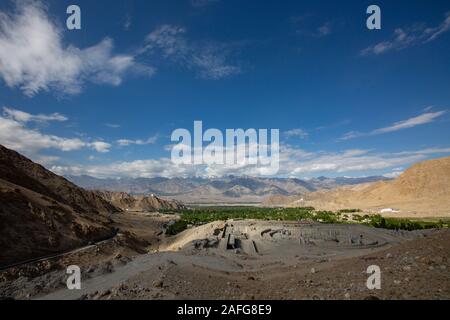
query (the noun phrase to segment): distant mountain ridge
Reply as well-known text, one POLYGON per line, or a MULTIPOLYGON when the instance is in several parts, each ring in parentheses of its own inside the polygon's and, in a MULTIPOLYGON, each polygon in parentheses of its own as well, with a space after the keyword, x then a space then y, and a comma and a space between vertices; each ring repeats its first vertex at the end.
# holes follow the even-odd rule
POLYGON ((277 195, 287 196, 303 194, 314 191, 334 188, 338 186, 359 184, 390 179, 380 176, 357 178, 331 178, 321 177, 309 180, 304 180, 293 178, 264 178, 244 176, 228 176, 220 178, 164 178, 160 177, 152 178, 144 178, 100 179, 89 176, 66 176, 70 180, 80 186, 89 190, 103 190, 117 192, 124 192, 137 195, 157 194, 160 196, 172 198, 187 203, 204 203, 224 202, 228 203, 261 202, 265 197, 277 195))
POLYGON ((131 195, 127 193, 122 192, 100 191, 93 191, 93 192, 112 204, 117 207, 125 211, 142 211, 147 212, 160 210, 175 209, 182 209, 186 207, 183 204, 177 201, 173 200, 164 200, 160 198, 153 194, 147 195, 131 195))

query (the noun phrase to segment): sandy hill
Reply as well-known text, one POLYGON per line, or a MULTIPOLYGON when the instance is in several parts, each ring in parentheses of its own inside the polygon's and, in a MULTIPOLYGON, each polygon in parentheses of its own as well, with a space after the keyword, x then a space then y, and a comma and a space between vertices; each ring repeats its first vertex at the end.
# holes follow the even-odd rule
POLYGON ((82 189, 63 178, 49 171, 16 152, 0 146, 0 266, 59 252, 72 249, 109 236, 113 233, 107 214, 119 212, 120 210, 94 193, 82 189))
POLYGON ((296 199, 288 198, 283 204, 289 206, 313 206, 319 209, 335 210, 339 209, 358 208, 378 212, 382 209, 397 209, 401 211, 392 215, 401 216, 441 216, 446 217, 450 216, 450 157, 421 162, 414 165, 393 181, 383 181, 361 185, 336 188, 332 190, 312 192, 296 199))
POLYGON ((152 194, 150 195, 131 195, 127 193, 123 192, 95 191, 95 193, 115 206, 123 210, 138 211, 153 211, 171 209, 181 209, 185 207, 184 205, 177 201, 171 200, 164 200, 152 194))

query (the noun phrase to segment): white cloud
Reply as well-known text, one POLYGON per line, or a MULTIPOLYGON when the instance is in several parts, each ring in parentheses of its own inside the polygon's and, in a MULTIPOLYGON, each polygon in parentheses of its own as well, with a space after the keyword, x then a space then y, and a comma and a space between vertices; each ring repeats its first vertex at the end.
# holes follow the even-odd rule
POLYGON ((408 151, 398 152, 394 154, 396 155, 415 154, 425 155, 436 154, 441 154, 450 153, 450 148, 427 148, 423 149, 414 151, 408 151))
POLYGON ((49 166, 56 162, 60 160, 60 157, 55 156, 51 156, 41 155, 34 158, 34 160, 35 162, 40 164, 44 166, 49 166))
POLYGON ((139 139, 135 140, 125 139, 121 139, 117 140, 117 143, 121 146, 138 145, 142 145, 155 144, 158 139, 159 139, 159 135, 155 135, 145 140, 139 139))
POLYGON ((364 133, 356 131, 352 131, 345 133, 341 138, 340 136, 339 140, 348 140, 356 138, 367 135, 369 134, 365 133, 364 133))
MULTIPOLYGON (((361 172, 365 174, 371 171, 390 170, 387 174, 393 176, 403 171, 402 167, 407 167, 413 163, 427 159, 430 154, 450 154, 450 148, 436 148, 387 154, 366 150, 355 149, 338 152, 310 152, 288 145, 282 145, 280 151, 280 169, 278 176, 302 178, 308 176, 326 175, 327 173, 340 174, 361 172)), ((159 176, 166 177, 212 177, 230 175, 236 175, 263 176, 265 168, 257 165, 242 164, 230 165, 191 165, 175 164, 168 158, 160 158, 118 162, 100 165, 74 166, 55 165, 50 169, 59 174, 65 174, 78 175, 85 174, 101 178, 112 177, 155 177, 159 176)))
POLYGON ((105 123, 104 125, 107 127, 116 129, 121 127, 121 125, 112 123, 105 123))
POLYGON ((326 36, 330 34, 331 34, 332 30, 331 28, 331 24, 332 23, 328 22, 324 24, 317 29, 317 35, 320 37, 326 36))
POLYGON ((103 141, 93 141, 95 142, 86 143, 86 147, 87 146, 95 150, 100 153, 104 153, 109 152, 110 147, 111 149, 111 144, 107 143, 103 141))
POLYGON ((400 121, 397 122, 387 127, 380 128, 373 130, 369 132, 360 132, 354 131, 348 132, 342 136, 339 140, 348 140, 360 137, 377 135, 392 132, 410 128, 421 125, 433 122, 436 119, 447 113, 447 111, 439 111, 435 112, 428 112, 415 117, 400 121))
POLYGON ((132 23, 132 18, 131 14, 127 13, 129 14, 126 14, 123 25, 123 27, 125 31, 129 31, 131 27, 132 23))
POLYGON ((302 162, 296 165, 294 163, 292 172, 294 175, 309 174, 328 172, 339 173, 363 171, 378 170, 386 169, 397 166, 415 162, 423 159, 423 155, 409 155, 393 157, 389 155, 373 154, 367 152, 363 154, 354 154, 351 152, 343 152, 339 153, 335 153, 320 155, 317 157, 308 161, 302 162))
POLYGON ((303 139, 309 136, 308 132, 300 128, 295 128, 297 129, 292 129, 284 132, 284 135, 288 137, 288 138, 293 137, 298 137, 302 139, 303 139))
POLYGON ((429 42, 434 40, 441 35, 446 32, 450 30, 450 12, 448 12, 447 11, 445 20, 438 26, 433 28, 429 28, 425 29, 424 33, 427 35, 425 42, 429 42))
POLYGON ((414 127, 420 125, 426 124, 432 122, 437 118, 445 114, 447 111, 440 111, 436 112, 425 113, 416 117, 394 123, 393 125, 387 127, 374 130, 371 134, 379 134, 396 131, 400 130, 414 127))
POLYGON ((380 55, 393 50, 401 50, 416 45, 428 43, 436 39, 446 32, 450 30, 450 12, 446 14, 444 21, 435 27, 427 28, 423 26, 415 26, 404 29, 400 28, 396 28, 390 40, 383 41, 366 48, 361 51, 361 55, 370 55, 368 54, 380 55))
POLYGON ((387 178, 391 178, 393 179, 398 177, 405 171, 397 170, 392 170, 394 171, 384 174, 383 176, 387 178))
POLYGON ((90 148, 102 153, 108 152, 111 146, 110 144, 102 141, 85 141, 78 138, 66 138, 53 135, 45 134, 37 130, 26 127, 28 121, 47 119, 63 119, 54 115, 33 115, 13 109, 7 109, 11 113, 5 112, 7 116, 0 116, 0 143, 7 147, 29 155, 34 154, 40 150, 47 149, 55 149, 63 151, 70 151, 79 150, 83 148, 90 148))
POLYGON ((58 113, 54 113, 49 115, 41 114, 34 115, 18 110, 6 107, 3 107, 4 116, 15 120, 19 122, 28 122, 33 121, 37 122, 58 121, 66 121, 69 119, 66 117, 58 113))
POLYGON ((333 31, 333 27, 337 23, 334 21, 330 21, 320 22, 321 24, 316 23, 317 19, 314 19, 316 21, 310 21, 316 16, 311 14, 305 14, 298 16, 292 16, 290 19, 291 23, 297 28, 296 33, 305 36, 317 38, 321 38, 330 35, 333 31))
POLYGON ((218 80, 241 72, 241 68, 228 62, 231 55, 230 46, 225 44, 206 42, 201 43, 192 41, 186 37, 186 29, 182 27, 171 25, 162 25, 153 31, 147 36, 144 48, 140 49, 140 53, 145 53, 157 57, 161 56, 186 68, 191 69, 196 69, 201 78, 218 80))
POLYGON ((91 82, 116 86, 120 84, 125 76, 129 73, 137 73, 150 75, 155 71, 151 68, 137 63, 133 55, 113 55, 113 41, 108 38, 89 48, 79 49, 72 45, 66 46, 63 41, 63 30, 55 23, 51 21, 44 5, 39 1, 16 1, 17 9, 12 13, 0 12, 0 77, 10 88, 19 87, 27 96, 32 96, 41 91, 55 91, 59 94, 76 94, 81 91, 86 82, 91 82))

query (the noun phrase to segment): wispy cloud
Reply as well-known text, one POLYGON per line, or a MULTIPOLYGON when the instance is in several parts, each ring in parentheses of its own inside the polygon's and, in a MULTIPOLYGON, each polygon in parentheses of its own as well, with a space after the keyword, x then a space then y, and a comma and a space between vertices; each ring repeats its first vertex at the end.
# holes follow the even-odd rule
POLYGON ((30 121, 54 121, 62 121, 62 119, 68 119, 63 116, 58 114, 44 115, 45 114, 33 115, 13 109, 4 109, 4 114, 0 118, 0 143, 10 148, 24 153, 28 155, 35 154, 40 150, 47 149, 55 149, 63 151, 72 151, 87 148, 95 150, 102 153, 110 151, 111 145, 108 143, 100 140, 92 141, 81 140, 80 138, 67 138, 43 133, 38 130, 27 127, 27 123, 30 121))
POLYGON ((423 25, 416 25, 412 27, 404 28, 396 28, 390 40, 383 41, 366 48, 361 51, 361 55, 367 55, 371 54, 376 55, 380 55, 393 50, 400 50, 408 48, 415 45, 425 44, 433 41, 446 32, 450 31, 450 12, 448 12, 445 17, 444 21, 435 27, 426 27, 423 25))
POLYGON ((332 33, 331 24, 331 22, 326 22, 326 23, 320 26, 317 30, 317 35, 322 37, 325 36, 326 36, 332 33))
POLYGON ((439 154, 450 153, 450 148, 424 148, 426 149, 422 149, 414 151, 406 151, 393 153, 393 155, 398 155, 417 154, 424 155, 439 154))
POLYGON ((202 78, 211 79, 220 79, 241 73, 241 68, 229 61, 231 57, 231 46, 227 44, 208 41, 204 42, 199 42, 193 41, 186 37, 186 29, 182 27, 173 25, 162 25, 150 33, 147 37, 143 48, 140 53, 145 53, 157 57, 162 57, 189 69, 195 69, 202 78))
POLYGON ((288 130, 283 133, 285 136, 289 138, 294 137, 298 137, 302 139, 307 138, 309 135, 309 133, 304 130, 300 128, 298 128, 294 129, 288 130))
POLYGON ((110 123, 105 123, 104 126, 111 128, 112 128, 116 129, 121 127, 121 126, 120 124, 110 123))
POLYGON ((394 179, 400 176, 404 171, 402 170, 394 170, 391 172, 389 172, 383 175, 384 177, 389 178, 390 178, 394 179))
POLYGON ((414 127, 420 125, 426 124, 432 122, 437 118, 445 114, 447 111, 439 111, 437 112, 433 112, 425 113, 416 117, 401 121, 397 122, 390 126, 374 130, 371 134, 379 134, 396 131, 400 130, 414 127))
POLYGON ((3 107, 3 110, 4 116, 15 120, 19 122, 28 122, 33 121, 37 122, 58 121, 67 121, 68 119, 67 117, 58 113, 48 114, 50 115, 42 114, 32 115, 32 114, 22 111, 6 107, 3 107))
POLYGON ((310 21, 315 17, 313 14, 302 14, 304 15, 294 16, 290 18, 290 22, 294 25, 296 29, 296 33, 301 35, 318 38, 324 37, 332 34, 335 22, 330 20, 318 24, 314 21, 310 21))
POLYGON ((129 14, 126 14, 123 25, 124 30, 126 31, 130 30, 132 23, 132 18, 131 14, 127 13, 129 14))
POLYGON ((155 144, 159 138, 159 135, 155 135, 145 140, 139 139, 135 140, 125 139, 121 139, 117 140, 117 142, 120 146, 139 145, 144 145, 155 144))
POLYGON ((349 119, 343 119, 345 120, 338 121, 338 122, 326 125, 317 127, 314 129, 318 130, 321 130, 337 128, 337 127, 349 125, 351 122, 351 120, 349 119))
POLYGON ((138 63, 133 55, 113 53, 114 45, 112 39, 106 38, 96 45, 83 49, 64 44, 63 31, 56 23, 51 20, 44 5, 39 1, 16 1, 15 11, 11 13, 0 12, 0 77, 10 88, 19 87, 27 96, 32 96, 41 91, 54 91, 59 94, 78 94, 87 82, 117 86, 121 84, 127 74, 139 74, 152 75, 155 69, 138 63))
POLYGON ((56 162, 60 160, 60 157, 54 156, 42 155, 38 155, 40 156, 35 157, 34 161, 42 165, 47 167, 52 165, 56 162))
POLYGON ((377 135, 401 130, 411 128, 433 122, 436 119, 447 113, 447 111, 438 111, 436 112, 428 112, 415 117, 400 121, 396 122, 389 126, 381 128, 376 129, 369 132, 360 132, 354 131, 348 132, 342 136, 339 140, 348 140, 360 137, 377 135))

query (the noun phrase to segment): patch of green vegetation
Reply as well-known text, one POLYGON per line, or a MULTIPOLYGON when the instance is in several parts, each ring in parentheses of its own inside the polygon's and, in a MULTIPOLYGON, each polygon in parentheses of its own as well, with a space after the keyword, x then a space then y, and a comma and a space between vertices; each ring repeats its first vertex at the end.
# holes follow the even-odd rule
POLYGON ((353 213, 362 212, 362 210, 360 209, 341 209, 343 210, 339 210, 338 213, 353 213))
POLYGON ((353 216, 352 214, 352 220, 358 222, 363 222, 369 220, 370 222, 371 216, 367 215, 362 216, 358 214, 354 214, 353 216))
POLYGON ((171 225, 170 224, 166 230, 166 234, 169 235, 175 235, 187 229, 188 225, 188 222, 183 220, 178 220, 180 221, 177 221, 171 225))
POLYGON ((248 207, 216 207, 214 208, 197 208, 189 210, 182 210, 181 215, 182 220, 188 221, 191 224, 195 225, 207 223, 214 221, 224 221, 232 219, 236 220, 243 219, 269 220, 282 221, 295 221, 310 220, 317 221, 322 218, 322 219, 327 221, 332 220, 333 212, 320 212, 320 216, 312 207, 300 208, 270 208, 248 207))
POLYGON ((335 212, 327 211, 317 211, 312 207, 288 208, 274 208, 252 207, 244 206, 242 207, 200 207, 189 209, 171 210, 172 213, 176 213, 180 215, 181 219, 167 229, 167 234, 176 234, 186 229, 188 225, 200 225, 215 221, 238 220, 248 219, 261 220, 284 221, 313 221, 323 223, 359 223, 377 228, 381 228, 399 230, 417 230, 435 228, 448 228, 450 222, 441 220, 436 222, 411 220, 394 218, 385 218, 380 215, 365 215, 353 214, 351 222, 347 213, 361 212, 361 210, 355 209, 347 209, 344 211, 335 212))
POLYGON ((379 228, 398 230, 407 230, 411 231, 414 230, 433 229, 444 228, 448 228, 449 224, 449 221, 445 221, 441 220, 437 222, 432 222, 412 220, 396 218, 385 218, 380 215, 376 215, 374 216, 370 216, 369 222, 368 224, 374 227, 379 228))

